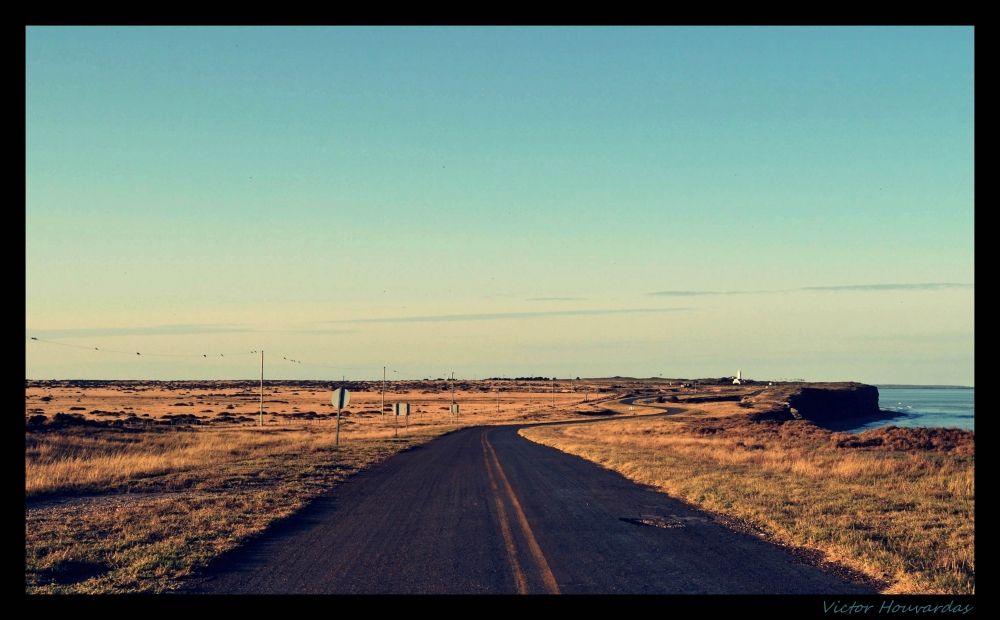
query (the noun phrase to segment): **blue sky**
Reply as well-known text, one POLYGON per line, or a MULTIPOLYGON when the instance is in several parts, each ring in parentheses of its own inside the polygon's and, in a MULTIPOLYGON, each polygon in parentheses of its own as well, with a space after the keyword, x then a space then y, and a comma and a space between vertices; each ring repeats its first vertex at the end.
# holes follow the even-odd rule
MULTIPOLYGON (((26 37, 26 331, 30 334, 81 346, 173 354, 269 349, 323 366, 274 364, 274 378, 375 377, 386 364, 400 375, 719 376, 742 370, 749 377, 973 384, 974 76, 973 29, 963 28, 28 28, 26 37)), ((254 363, 171 358, 145 360, 26 341, 26 374, 32 378, 212 378, 254 376, 254 363)))

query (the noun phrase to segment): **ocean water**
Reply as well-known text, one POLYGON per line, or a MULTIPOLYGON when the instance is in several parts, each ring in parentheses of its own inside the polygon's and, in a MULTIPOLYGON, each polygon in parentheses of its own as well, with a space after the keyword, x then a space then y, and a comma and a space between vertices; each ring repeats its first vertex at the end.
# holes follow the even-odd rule
POLYGON ((931 389, 879 388, 879 403, 881 409, 900 413, 901 417, 872 422, 849 431, 854 432, 891 425, 902 427, 953 427, 974 431, 974 389, 955 389, 939 388, 931 389))

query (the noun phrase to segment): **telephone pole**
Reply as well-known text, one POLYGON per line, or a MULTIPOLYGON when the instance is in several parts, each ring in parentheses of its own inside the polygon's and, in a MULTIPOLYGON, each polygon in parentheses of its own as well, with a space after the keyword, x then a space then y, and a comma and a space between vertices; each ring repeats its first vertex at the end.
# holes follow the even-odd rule
POLYGON ((383 376, 381 396, 381 418, 384 422, 384 402, 385 384, 386 370, 383 366, 383 376))
POLYGON ((454 372, 452 372, 451 383, 451 408, 450 412, 453 417, 455 415, 455 411, 454 407, 455 403, 455 399, 454 388, 455 388, 454 381, 454 372))
POLYGON ((263 386, 264 364, 264 352, 262 349, 261 354, 261 369, 260 392, 260 399, 259 422, 259 426, 263 427, 263 386))
POLYGON ((555 388, 555 379, 553 376, 552 383, 552 408, 556 407, 555 406, 554 402, 555 388))

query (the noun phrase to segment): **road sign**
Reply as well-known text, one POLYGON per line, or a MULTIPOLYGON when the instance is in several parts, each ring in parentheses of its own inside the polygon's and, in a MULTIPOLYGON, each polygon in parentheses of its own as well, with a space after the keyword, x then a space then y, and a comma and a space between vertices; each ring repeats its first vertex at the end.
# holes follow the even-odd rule
POLYGON ((451 414, 456 415, 460 414, 459 413, 459 404, 455 403, 456 404, 452 404, 450 410, 451 414))
POLYGON ((348 406, 350 399, 350 394, 348 390, 344 388, 337 388, 333 393, 331 400, 333 406, 338 409, 342 409, 348 406))
POLYGON ((393 405, 394 417, 394 426, 395 430, 394 432, 398 437, 398 417, 403 415, 408 428, 408 418, 410 414, 410 404, 406 403, 396 403, 393 405))
POLYGON ((337 408, 335 445, 339 445, 339 436, 340 418, 341 410, 349 404, 350 398, 350 394, 348 390, 344 388, 337 388, 333 393, 331 399, 332 405, 337 408))

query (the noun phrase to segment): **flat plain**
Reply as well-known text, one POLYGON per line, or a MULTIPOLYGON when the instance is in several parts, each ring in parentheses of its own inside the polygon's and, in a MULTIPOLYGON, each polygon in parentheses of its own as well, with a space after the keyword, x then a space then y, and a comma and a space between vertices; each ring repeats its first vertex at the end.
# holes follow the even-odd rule
POLYGON ((413 414, 403 421, 382 412, 381 382, 351 383, 352 401, 341 417, 338 445, 330 382, 264 382, 264 426, 260 427, 260 384, 255 382, 27 382, 26 393, 26 592, 34 593, 167 592, 196 580, 227 554, 258 539, 351 477, 440 436, 471 426, 516 425, 522 437, 584 458, 714 516, 727 527, 795 551, 806 562, 832 574, 851 573, 882 592, 974 593, 974 434, 889 429, 856 436, 831 432, 804 420, 752 422, 736 401, 753 388, 706 384, 683 387, 663 381, 613 379, 585 381, 458 381, 454 397, 462 409, 457 419, 450 414, 451 382, 394 382, 387 384, 384 403, 409 402, 413 414), (666 418, 664 401, 678 403, 666 418))

